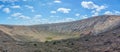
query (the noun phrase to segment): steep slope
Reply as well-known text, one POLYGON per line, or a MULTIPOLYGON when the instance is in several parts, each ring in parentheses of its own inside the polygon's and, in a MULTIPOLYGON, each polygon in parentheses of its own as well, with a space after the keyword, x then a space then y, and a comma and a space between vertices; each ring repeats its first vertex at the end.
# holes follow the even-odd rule
POLYGON ((90 18, 82 20, 70 22, 61 23, 49 24, 38 25, 26 26, 16 26, 2 25, 0 26, 0 30, 1 30, 9 34, 16 40, 19 41, 43 41, 54 40, 58 40, 71 38, 75 38, 81 36, 81 37, 88 34, 95 35, 96 35, 103 32, 109 31, 120 26, 119 23, 120 25, 120 16, 112 15, 104 15, 100 16, 97 16, 90 18))
POLYGON ((57 41, 55 41, 44 43, 50 46, 48 47, 51 49, 48 49, 49 51, 54 52, 120 52, 120 25, 119 27, 113 30, 106 32, 96 35, 87 35, 83 37, 76 39, 72 39, 57 41))
POLYGON ((87 19, 82 20, 78 21, 62 23, 52 24, 37 25, 29 26, 22 26, 4 25, 0 25, 0 52, 120 52, 120 20, 120 16, 108 15, 104 15, 102 16, 98 16, 87 19), (57 40, 55 41, 46 41, 46 37, 49 40, 51 40, 51 37, 53 38, 52 40, 57 40), (41 39, 46 42, 41 42, 40 43, 41 39), (78 37, 78 38, 75 37, 79 36, 78 37), (66 40, 61 40, 64 39, 66 40))
POLYGON ((0 30, 0 43, 5 42, 14 42, 15 40, 8 34, 7 34, 4 32, 0 30))
POLYGON ((51 24, 40 26, 38 25, 37 27, 36 25, 32 27, 36 27, 36 30, 38 27, 38 30, 44 29, 44 30, 56 32, 62 33, 66 33, 66 32, 70 34, 76 34, 77 32, 77 36, 79 34, 81 34, 87 31, 90 32, 91 30, 91 33, 96 34, 98 34, 105 31, 116 28, 118 25, 119 27, 120 20, 120 16, 110 15, 101 15, 103 16, 98 16, 87 19, 82 20, 78 21, 76 21, 65 23, 51 24))
POLYGON ((116 28, 107 32, 102 33, 97 35, 86 35, 83 37, 70 39, 62 40, 54 41, 46 42, 42 43, 44 42, 20 42, 3 44, 3 48, 4 46, 3 51, 4 49, 7 50, 9 52, 120 52, 120 27, 119 27, 117 28, 116 28), (5 47, 10 47, 6 49, 5 47))

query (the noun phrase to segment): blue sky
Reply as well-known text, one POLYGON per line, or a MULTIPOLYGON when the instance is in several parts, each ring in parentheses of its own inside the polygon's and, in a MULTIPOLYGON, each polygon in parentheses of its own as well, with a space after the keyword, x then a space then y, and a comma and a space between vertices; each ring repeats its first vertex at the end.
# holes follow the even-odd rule
POLYGON ((72 21, 79 20, 87 18, 94 16, 103 15, 105 14, 110 15, 120 15, 120 0, 0 0, 0 24, 4 24, 21 25, 26 25, 41 24, 52 23, 67 22, 72 21))

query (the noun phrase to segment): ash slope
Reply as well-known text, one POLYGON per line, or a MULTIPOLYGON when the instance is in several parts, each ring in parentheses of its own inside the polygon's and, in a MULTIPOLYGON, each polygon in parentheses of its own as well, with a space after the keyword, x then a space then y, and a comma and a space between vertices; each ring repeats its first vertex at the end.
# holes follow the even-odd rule
POLYGON ((82 37, 75 39, 69 39, 65 40, 55 41, 45 43, 46 46, 47 44, 49 48, 50 49, 44 48, 48 50, 44 50, 45 52, 49 51, 54 52, 120 52, 120 27, 119 27, 117 28, 116 28, 112 30, 106 32, 96 35, 86 35, 83 37, 82 37))
POLYGON ((104 32, 109 31, 116 28, 120 26, 120 16, 112 15, 103 15, 101 16, 97 16, 90 18, 82 20, 70 22, 63 23, 49 24, 40 25, 24 26, 20 26, 0 25, 0 30, 6 33, 12 37, 14 39, 18 41, 24 41, 22 42, 31 41, 37 41, 41 42, 39 41, 55 40, 67 39, 71 38, 75 38, 81 36, 81 37, 89 34, 94 35, 96 35, 104 32))
MULTIPOLYGON (((0 47, 0 51, 2 52, 6 52, 4 51, 9 52, 120 52, 120 27, 118 22, 120 21, 119 16, 105 17, 106 18, 102 17, 99 16, 99 19, 101 19, 101 21, 98 22, 100 23, 97 22, 96 21, 96 26, 95 25, 93 29, 92 31, 91 29, 91 33, 86 34, 86 33, 81 34, 83 35, 85 35, 79 38, 66 39, 66 40, 51 41, 49 42, 47 41, 43 43, 44 42, 18 42, 14 41, 11 37, 12 37, 11 35, 9 36, 8 37, 9 33, 9 32, 4 31, 0 31, 0 36, 4 36, 4 37, 0 39, 2 40, 9 40, 7 41, 0 41, 1 42, 0 47), (93 31, 95 30, 95 28, 94 30, 95 27, 100 30, 96 31, 93 31), (97 25, 97 24, 100 24, 101 26, 102 27, 98 26, 97 25), (107 20, 103 20, 100 18, 106 19, 107 20), (6 37, 10 39, 8 39, 4 38, 6 37), (103 28, 105 28, 105 29, 103 31, 103 28), (103 21, 105 22, 103 23, 102 21, 103 21), (104 27, 104 26, 105 25, 107 26, 104 27), (107 27, 106 29, 105 27, 108 26, 107 27), (98 34, 96 33, 99 32, 98 34)), ((86 20, 98 19, 97 17, 93 17, 95 18, 85 19, 86 20)), ((48 30, 43 29, 46 31, 48 30)), ((10 25, 9 27, 11 28, 10 25)))
POLYGON ((104 15, 100 16, 97 16, 87 19, 76 21, 64 23, 49 24, 47 25, 48 24, 44 25, 36 25, 32 27, 36 29, 38 28, 38 30, 42 30, 40 29, 44 30, 43 29, 47 31, 50 31, 62 33, 75 34, 79 35, 83 33, 83 35, 85 31, 86 33, 88 30, 88 34, 90 32, 93 34, 98 34, 106 31, 111 30, 120 26, 119 23, 120 25, 120 16, 110 15, 104 15))

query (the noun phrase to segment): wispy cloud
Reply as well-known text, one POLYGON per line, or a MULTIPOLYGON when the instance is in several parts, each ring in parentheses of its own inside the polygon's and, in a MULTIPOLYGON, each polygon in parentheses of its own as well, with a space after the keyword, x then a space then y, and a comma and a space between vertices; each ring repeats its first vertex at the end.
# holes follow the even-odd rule
POLYGON ((4 7, 4 5, 0 5, 0 9, 4 7))
POLYGON ((18 20, 16 21, 21 21, 23 22, 19 22, 19 26, 20 25, 24 23, 26 23, 26 25, 37 24, 41 24, 48 23, 50 21, 41 17, 43 16, 39 14, 40 15, 36 15, 29 17, 31 16, 27 16, 23 14, 18 12, 19 13, 15 13, 13 14, 9 17, 7 18, 10 20, 16 20, 14 21, 18 20))
POLYGON ((54 0, 54 3, 61 3, 61 1, 59 0, 54 0))
POLYGON ((114 14, 113 13, 109 11, 107 11, 103 14, 110 15, 114 14))
POLYGON ((84 8, 90 9, 94 9, 98 7, 99 6, 95 4, 91 1, 82 1, 81 4, 84 8))
POLYGON ((27 5, 24 6, 27 7, 29 10, 30 8, 33 13, 35 11, 33 6, 27 5))
POLYGON ((107 11, 103 14, 108 15, 120 15, 120 11, 113 11, 113 12, 111 11, 107 11))
POLYGON ((15 2, 20 0, 0 0, 0 1, 5 2, 15 2))
POLYGON ((72 10, 69 8, 58 8, 57 11, 60 12, 64 13, 68 13, 72 10))
POLYGON ((73 18, 68 17, 63 19, 57 20, 55 22, 51 22, 54 23, 65 22, 75 21, 75 19, 73 18))
POLYGON ((75 16, 78 17, 81 15, 78 13, 76 13, 75 16))
POLYGON ((99 12, 102 12, 100 11, 106 8, 106 7, 107 6, 103 5, 100 6, 96 4, 91 1, 82 1, 81 3, 82 7, 89 9, 93 9, 92 13, 94 13, 93 16, 99 15, 99 12))
POLYGON ((58 12, 55 11, 50 11, 50 13, 54 14, 58 12))
POLYGON ((15 18, 16 19, 22 20, 20 19, 24 20, 31 19, 30 17, 26 16, 21 13, 15 13, 10 16, 15 18))
POLYGON ((84 15, 80 16, 82 18, 80 19, 84 19, 88 18, 88 15, 84 15))
POLYGON ((5 8, 4 7, 3 12, 8 13, 10 13, 11 12, 9 8, 5 8))
POLYGON ((18 5, 13 5, 15 6, 11 6, 11 8, 22 8, 18 5))

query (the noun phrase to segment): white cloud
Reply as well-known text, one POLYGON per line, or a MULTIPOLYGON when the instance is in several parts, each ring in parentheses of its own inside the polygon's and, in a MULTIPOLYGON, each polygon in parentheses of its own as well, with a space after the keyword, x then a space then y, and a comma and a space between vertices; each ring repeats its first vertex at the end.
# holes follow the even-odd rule
MULTIPOLYGON (((75 19, 73 18, 66 18, 52 21, 51 19, 47 19, 43 18, 43 16, 39 14, 40 15, 35 15, 32 17, 26 16, 21 13, 15 13, 11 15, 12 16, 7 18, 9 19, 13 19, 11 20, 17 21, 15 20, 20 21, 15 23, 18 23, 20 25, 24 24, 27 25, 40 24, 52 23, 65 22, 75 21, 75 19), (21 21, 22 21, 22 22, 21 23, 21 21)), ((60 17, 58 16, 51 16, 54 17, 60 17)))
POLYGON ((98 7, 97 6, 96 11, 98 11, 98 12, 106 8, 106 6, 102 6, 104 5, 98 7))
POLYGON ((54 3, 61 3, 61 1, 59 0, 54 0, 54 3))
POLYGON ((113 11, 113 12, 111 11, 107 11, 103 14, 108 15, 120 15, 120 11, 113 11))
POLYGON ((34 7, 29 5, 26 5, 24 6, 30 9, 33 9, 34 7))
POLYGON ((82 14, 81 19, 85 19, 88 18, 88 15, 83 15, 82 14))
POLYGON ((58 8, 57 11, 60 12, 64 13, 68 13, 72 10, 71 9, 67 8, 58 8))
POLYGON ((35 15, 34 18, 38 18, 42 17, 42 15, 35 15))
POLYGON ((76 21, 75 20, 74 18, 65 18, 63 19, 57 20, 54 22, 52 23, 64 22, 76 21))
POLYGON ((99 14, 100 13, 96 12, 91 16, 98 16, 99 14))
POLYGON ((21 15, 23 14, 21 13, 15 13, 10 16, 17 17, 21 15))
POLYGON ((109 11, 107 11, 103 14, 110 15, 114 14, 113 13, 109 11))
POLYGON ((55 11, 50 11, 50 13, 55 14, 57 12, 55 11))
POLYGON ((14 5, 16 6, 11 6, 11 8, 22 8, 18 5, 14 5))
POLYGON ((42 15, 39 14, 37 15, 32 16, 32 17, 24 15, 25 14, 19 13, 15 13, 13 14, 9 17, 7 18, 15 21, 16 21, 16 20, 20 22, 16 22, 20 24, 19 25, 23 24, 27 25, 36 24, 42 24, 50 22, 46 19, 44 19, 43 20, 42 15), (22 21, 22 22, 21 23, 21 21, 22 21))
POLYGON ((52 15, 49 17, 54 18, 58 18, 59 16, 52 15))
POLYGON ((82 1, 81 4, 84 8, 93 9, 98 7, 99 6, 95 4, 91 1, 86 2, 88 1, 82 1))
POLYGON ((30 19, 30 17, 26 16, 21 13, 15 13, 10 16, 16 18, 14 19, 18 19, 25 20, 30 19))
POLYGON ((100 11, 106 8, 106 6, 102 5, 100 6, 96 4, 91 1, 82 1, 81 3, 82 7, 89 9, 90 9, 94 10, 92 11, 93 15, 92 16, 100 15, 99 14, 99 12, 102 12, 100 11))
POLYGON ((41 19, 42 15, 35 15, 34 17, 30 17, 33 19, 29 21, 31 22, 29 23, 34 23, 32 22, 37 23, 41 22, 41 19))
POLYGON ((0 0, 0 1, 5 2, 16 2, 20 0, 0 0))
POLYGON ((36 15, 32 17, 30 18, 32 19, 28 20, 28 24, 42 24, 49 23, 51 22, 47 19, 41 18, 44 16, 40 15, 36 15))
POLYGON ((27 5, 24 6, 27 7, 29 10, 30 8, 33 13, 35 11, 33 6, 27 5))
POLYGON ((0 9, 4 7, 4 5, 0 5, 0 9))
POLYGON ((96 9, 96 11, 101 11, 101 10, 106 8, 106 6, 102 5, 101 6, 97 5, 91 1, 82 1, 81 3, 82 7, 89 9, 96 9))
POLYGON ((4 7, 3 12, 8 13, 10 13, 10 9, 9 8, 5 8, 4 7))
POLYGON ((75 16, 79 17, 81 15, 78 13, 76 13, 75 16))
POLYGON ((116 16, 117 15, 120 15, 120 11, 115 11, 116 16))
POLYGON ((68 18, 64 19, 65 22, 74 21, 76 19, 72 18, 68 18))

